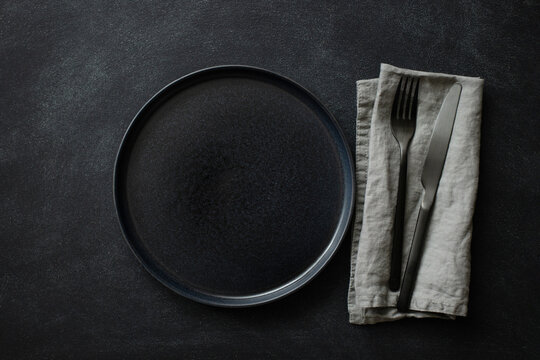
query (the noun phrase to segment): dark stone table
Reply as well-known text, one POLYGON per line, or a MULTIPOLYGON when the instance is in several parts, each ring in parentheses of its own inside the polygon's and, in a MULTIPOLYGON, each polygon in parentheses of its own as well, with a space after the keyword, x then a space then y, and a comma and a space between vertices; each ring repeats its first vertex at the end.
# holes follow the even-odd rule
POLYGON ((318 1, 302 5, 294 1, 262 2, 197 1, 165 2, 134 1, 4 2, 0 9, 0 243, 0 358, 148 359, 179 358, 417 359, 496 358, 538 358, 540 341, 540 203, 539 44, 540 3, 535 0, 495 2, 483 1, 405 2, 391 1, 318 1), (290 77, 314 92, 328 106, 343 127, 351 148, 354 144, 355 80, 377 77, 380 62, 415 69, 484 77, 485 81, 480 180, 472 243, 472 272, 469 317, 454 321, 432 320, 407 320, 365 327, 349 325, 346 304, 349 266, 350 238, 346 240, 327 268, 308 286, 288 298, 264 307, 234 310, 204 306, 175 295, 147 274, 125 244, 115 214, 112 193, 112 172, 116 152, 126 127, 142 104, 162 86, 191 71, 218 64, 246 64, 266 68, 290 77))

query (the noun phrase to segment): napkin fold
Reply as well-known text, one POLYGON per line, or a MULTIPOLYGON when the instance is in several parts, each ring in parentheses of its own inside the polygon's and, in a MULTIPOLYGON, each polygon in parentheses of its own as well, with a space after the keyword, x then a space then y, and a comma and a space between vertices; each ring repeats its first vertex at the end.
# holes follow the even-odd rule
POLYGON ((368 324, 396 320, 406 317, 429 318, 453 318, 467 315, 470 269, 470 248, 474 207, 478 182, 481 112, 483 80, 479 78, 406 70, 382 63, 379 79, 361 80, 357 82, 356 163, 357 188, 356 211, 354 222, 348 307, 351 324, 368 324), (423 191, 420 179, 436 118, 447 92, 456 81, 462 84, 462 91, 447 155, 427 231, 417 279, 410 306, 411 312, 401 313, 396 308, 399 291, 393 292, 388 289, 394 215, 396 203, 399 171, 399 146, 391 131, 390 114, 396 88, 402 74, 420 77, 417 123, 415 134, 409 146, 402 268, 403 275, 413 235, 423 191))

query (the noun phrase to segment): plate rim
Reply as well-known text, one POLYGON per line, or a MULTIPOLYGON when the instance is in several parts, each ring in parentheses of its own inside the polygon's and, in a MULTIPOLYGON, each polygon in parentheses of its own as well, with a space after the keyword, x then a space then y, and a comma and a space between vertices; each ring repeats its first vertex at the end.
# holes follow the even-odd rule
POLYGON ((113 173, 113 193, 116 216, 124 238, 132 252, 148 273, 168 288, 178 294, 200 303, 222 307, 246 307, 264 304, 278 300, 300 289, 314 278, 328 263, 335 253, 346 234, 351 222, 355 200, 355 178, 353 157, 342 130, 339 124, 330 112, 314 94, 301 85, 287 77, 275 72, 261 68, 247 65, 220 65, 205 68, 189 73, 169 83, 153 95, 140 109, 131 121, 124 134, 116 154, 113 173), (124 164, 122 160, 130 155, 126 151, 127 144, 140 125, 144 125, 146 118, 161 101, 166 101, 167 97, 172 89, 180 84, 214 72, 228 72, 226 71, 246 72, 265 76, 286 84, 309 98, 326 116, 335 131, 334 137, 340 140, 337 144, 344 179, 343 202, 339 221, 335 228, 334 233, 328 244, 319 256, 310 266, 297 276, 283 284, 267 291, 253 294, 233 296, 204 292, 173 280, 165 271, 149 260, 153 257, 137 246, 136 241, 132 239, 129 216, 124 214, 123 198, 120 181, 124 164))

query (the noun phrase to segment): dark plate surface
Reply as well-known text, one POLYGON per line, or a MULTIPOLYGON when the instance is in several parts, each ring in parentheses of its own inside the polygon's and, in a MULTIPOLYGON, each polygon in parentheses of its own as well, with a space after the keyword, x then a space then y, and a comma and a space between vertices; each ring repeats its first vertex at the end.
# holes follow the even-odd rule
POLYGON ((331 257, 343 237, 351 215, 354 196, 352 159, 337 123, 315 97, 292 81, 265 70, 242 66, 221 66, 198 71, 173 82, 158 93, 140 110, 127 131, 118 154, 115 172, 115 196, 117 211, 124 234, 135 254, 150 273, 176 292, 203 303, 225 306, 245 306, 263 303, 279 298, 297 289, 318 273, 331 257))

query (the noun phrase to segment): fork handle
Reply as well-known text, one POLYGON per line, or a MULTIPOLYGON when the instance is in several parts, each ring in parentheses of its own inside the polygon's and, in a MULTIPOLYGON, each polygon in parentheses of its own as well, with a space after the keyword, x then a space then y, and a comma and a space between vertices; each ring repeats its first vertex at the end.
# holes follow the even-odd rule
POLYGON ((394 222, 392 247, 391 256, 391 261, 389 283, 389 287, 391 291, 395 291, 399 290, 401 278, 402 257, 403 251, 403 231, 404 221, 406 189, 407 169, 407 148, 405 145, 401 152, 400 166, 397 199, 394 222))
POLYGON ((411 246, 400 292, 397 303, 397 309, 401 312, 407 312, 409 309, 410 303, 415 285, 420 261, 422 256, 422 250, 425 238, 425 234, 430 216, 432 206, 426 207, 422 204, 419 213, 413 239, 411 246))

